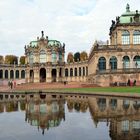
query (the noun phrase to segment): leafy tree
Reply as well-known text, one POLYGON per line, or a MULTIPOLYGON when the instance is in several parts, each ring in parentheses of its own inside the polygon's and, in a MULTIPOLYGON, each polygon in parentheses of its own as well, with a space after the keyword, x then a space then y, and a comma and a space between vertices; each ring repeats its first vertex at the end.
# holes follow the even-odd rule
POLYGON ((71 63, 72 61, 73 63, 74 56, 73 58, 73 53, 69 52, 67 58, 67 62, 71 63))
POLYGON ((82 51, 80 55, 80 60, 83 61, 87 60, 88 58, 87 52, 83 51, 82 51))
POLYGON ((80 61, 80 53, 78 52, 77 51, 74 55, 74 61, 76 62, 80 61))
POLYGON ((25 63, 25 56, 21 56, 20 59, 20 64, 24 65, 25 63))
POLYGON ((6 55, 5 58, 5 64, 18 64, 18 60, 17 56, 13 55, 6 55))
POLYGON ((4 62, 4 58, 1 54, 0 56, 0 64, 3 64, 4 62))

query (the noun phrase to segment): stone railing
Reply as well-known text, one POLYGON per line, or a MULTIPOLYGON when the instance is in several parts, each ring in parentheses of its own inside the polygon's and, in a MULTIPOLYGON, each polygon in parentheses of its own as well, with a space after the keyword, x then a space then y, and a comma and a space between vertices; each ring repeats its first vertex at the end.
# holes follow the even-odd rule
POLYGON ((96 70, 96 74, 116 74, 121 73, 121 74, 125 73, 123 74, 128 73, 128 74, 131 73, 140 73, 140 68, 125 68, 123 69, 119 69, 113 70, 109 69, 103 70, 96 70))

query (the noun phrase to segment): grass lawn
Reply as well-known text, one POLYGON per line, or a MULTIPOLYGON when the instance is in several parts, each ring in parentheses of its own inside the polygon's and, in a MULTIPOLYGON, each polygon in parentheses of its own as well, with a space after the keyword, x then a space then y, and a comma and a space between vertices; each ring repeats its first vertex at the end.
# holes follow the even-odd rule
MULTIPOLYGON (((95 92, 93 93, 98 92, 111 92, 126 93, 140 93, 140 87, 95 87, 93 88, 71 88, 57 89, 48 90, 51 91, 66 92, 75 92, 86 93, 90 93, 95 92)), ((48 91, 47 89, 46 91, 48 91)))

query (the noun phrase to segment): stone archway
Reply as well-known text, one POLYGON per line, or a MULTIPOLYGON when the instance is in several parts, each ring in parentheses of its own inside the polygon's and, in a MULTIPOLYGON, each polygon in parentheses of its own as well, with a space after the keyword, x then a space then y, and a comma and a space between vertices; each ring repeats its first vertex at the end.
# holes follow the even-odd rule
POLYGON ((46 82, 46 69, 45 68, 41 68, 40 71, 40 82, 46 82))
POLYGON ((57 70, 56 69, 52 69, 52 82, 56 82, 57 70))
POLYGON ((30 70, 30 82, 34 82, 34 71, 32 70, 30 70))

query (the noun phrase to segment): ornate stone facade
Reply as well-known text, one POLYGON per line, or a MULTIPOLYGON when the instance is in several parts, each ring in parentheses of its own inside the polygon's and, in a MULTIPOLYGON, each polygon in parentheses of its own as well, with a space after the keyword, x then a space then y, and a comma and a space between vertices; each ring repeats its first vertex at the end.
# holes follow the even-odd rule
POLYGON ((96 41, 91 50, 89 57, 88 65, 89 73, 88 79, 89 81, 103 86, 107 86, 111 84, 111 83, 118 82, 122 83, 122 82, 126 83, 129 79, 134 80, 135 78, 138 82, 140 79, 140 28, 140 14, 136 9, 136 12, 131 12, 130 9, 129 5, 127 5, 126 10, 126 12, 119 17, 116 18, 116 21, 112 21, 112 24, 110 28, 110 44, 106 43, 107 44, 101 44, 96 41))
MULTIPOLYGON (((88 61, 81 62, 67 63, 65 61, 65 43, 61 44, 58 40, 49 40, 47 36, 45 38, 42 30, 42 36, 35 41, 31 41, 29 45, 25 46, 26 64, 24 68, 20 68, 26 71, 25 75, 27 83, 32 82, 48 82, 46 83, 55 82, 69 81, 68 82, 74 81, 78 82, 79 81, 87 81, 98 85, 105 86, 113 85, 115 83, 121 83, 126 84, 129 79, 132 81, 136 80, 137 82, 140 81, 140 12, 136 10, 137 11, 130 11, 130 7, 127 3, 126 12, 119 17, 116 17, 116 21, 112 21, 112 25, 111 25, 109 34, 110 36, 110 45, 108 40, 106 43, 96 41, 90 51, 88 61)), ((0 70, 0 79, 5 79, 4 75, 5 71, 4 64, 0 70)), ((15 69, 14 66, 10 66, 9 69, 15 69)), ((13 76, 10 76, 9 79, 13 78, 13 76)), ((14 71, 15 76, 16 71, 14 71)))

